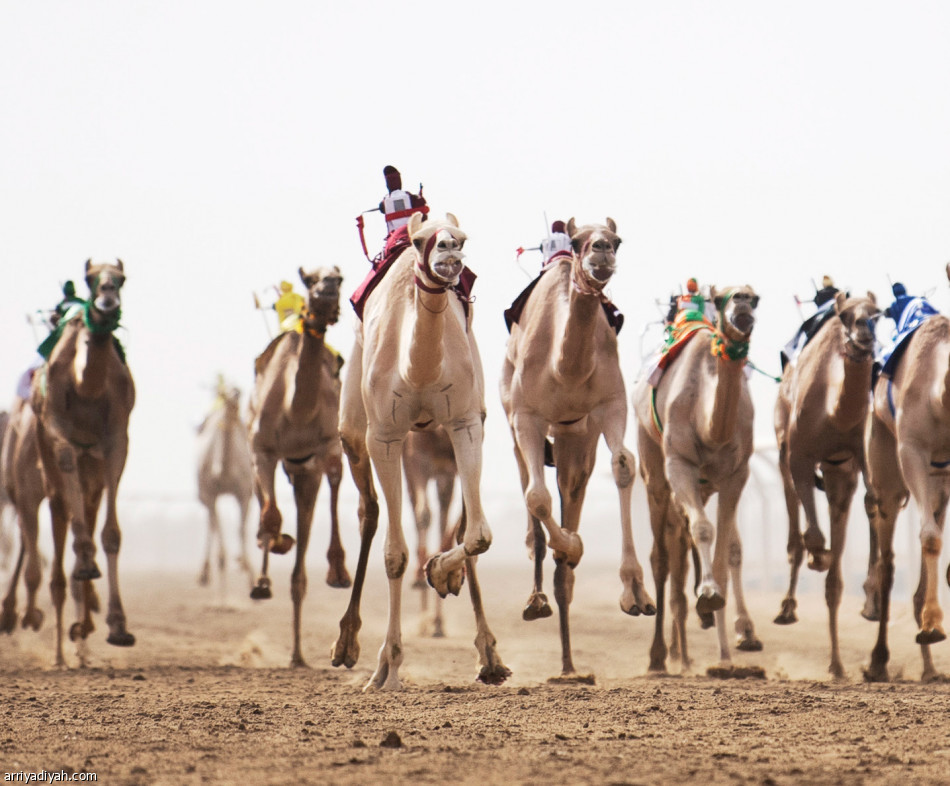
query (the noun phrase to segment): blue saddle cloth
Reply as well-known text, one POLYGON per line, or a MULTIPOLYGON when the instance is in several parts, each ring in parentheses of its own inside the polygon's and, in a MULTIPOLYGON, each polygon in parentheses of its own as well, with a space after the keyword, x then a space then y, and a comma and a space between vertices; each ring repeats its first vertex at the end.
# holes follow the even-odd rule
POLYGON ((892 377, 905 351, 914 332, 928 319, 940 313, 923 297, 915 297, 906 304, 897 323, 895 336, 891 343, 882 347, 876 359, 884 376, 892 377))

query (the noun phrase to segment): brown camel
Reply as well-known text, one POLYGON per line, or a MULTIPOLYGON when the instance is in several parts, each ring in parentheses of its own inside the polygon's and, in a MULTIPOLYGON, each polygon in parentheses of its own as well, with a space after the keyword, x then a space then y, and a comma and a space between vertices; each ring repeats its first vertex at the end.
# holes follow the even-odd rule
POLYGON ((849 298, 839 291, 834 306, 837 317, 826 322, 804 348, 796 361, 786 366, 775 407, 775 428, 779 450, 779 461, 789 518, 788 553, 791 570, 789 589, 775 623, 788 624, 797 621, 795 591, 804 549, 809 551, 809 568, 828 572, 825 595, 828 607, 831 644, 830 673, 839 678, 845 675, 839 652, 837 616, 843 589, 841 565, 849 513, 859 475, 865 471, 863 436, 867 417, 874 350, 874 324, 880 313, 872 292, 865 298, 849 298), (831 549, 825 549, 825 538, 819 528, 815 498, 816 470, 820 470, 829 508, 831 549), (807 527, 803 538, 799 523, 799 503, 804 509, 807 527))
MULTIPOLYGON (((297 330, 285 333, 274 340, 257 360, 255 386, 250 407, 250 440, 260 512, 258 543, 263 551, 262 572, 251 594, 252 599, 266 599, 272 596, 268 567, 269 553, 284 554, 294 546, 294 538, 281 532, 282 517, 277 507, 275 492, 275 471, 279 461, 293 488, 297 515, 297 552, 291 580, 291 595, 294 609, 292 666, 305 666, 300 644, 301 609, 307 586, 305 557, 309 541, 317 495, 322 477, 343 463, 337 425, 340 396, 337 358, 324 342, 326 328, 339 319, 339 300, 342 277, 338 268, 333 266, 306 272, 301 268, 298 273, 308 292, 308 306, 297 330)), ((329 557, 337 584, 346 581, 342 543, 331 541, 329 557)), ((331 479, 331 493, 336 488, 331 479)))
MULTIPOLYGON (((0 448, 0 480, 13 508, 20 533, 19 554, 0 613, 0 632, 12 633, 17 624, 17 588, 21 571, 25 568, 24 578, 27 592, 27 607, 22 618, 22 627, 39 630, 44 616, 35 603, 42 572, 42 559, 38 548, 39 530, 39 507, 47 493, 36 440, 36 417, 26 400, 17 398, 11 408, 10 417, 0 448)), ((63 520, 62 509, 50 511, 63 520)))
POLYGON ((409 431, 444 427, 451 440, 461 481, 464 521, 458 545, 431 558, 425 567, 428 581, 441 595, 458 594, 467 573, 477 627, 475 643, 481 668, 477 679, 498 685, 511 674, 496 652, 496 643, 485 618, 475 568, 476 556, 489 549, 491 535, 480 500, 484 405, 484 383, 481 363, 471 327, 471 312, 453 290, 463 276, 462 249, 466 237, 451 214, 443 221, 425 221, 415 213, 407 226, 410 245, 400 255, 367 300, 344 385, 340 432, 360 498, 361 549, 349 607, 340 622, 340 634, 332 652, 332 664, 352 667, 358 659, 359 608, 370 546, 378 524, 379 509, 370 466, 371 459, 387 502, 388 524, 383 560, 389 582, 389 624, 376 669, 365 689, 400 690, 399 668, 404 658, 401 637, 401 585, 408 562, 408 550, 402 528, 402 446, 409 431))
POLYGON ((546 549, 544 526, 555 558, 554 591, 559 610, 563 678, 575 675, 570 640, 569 607, 573 597, 574 570, 584 552, 578 531, 587 482, 594 468, 597 442, 602 434, 611 453, 613 475, 619 492, 622 545, 620 576, 624 588, 619 602, 623 611, 632 615, 655 613, 655 605, 645 589, 632 535, 631 502, 637 462, 623 443, 627 417, 627 398, 618 358, 617 337, 603 310, 604 289, 616 271, 616 252, 621 240, 610 217, 604 225, 576 226, 572 218, 567 226, 574 252, 549 268, 536 283, 518 322, 512 325, 499 391, 511 427, 528 516, 528 545, 535 561, 533 588, 522 617, 529 621, 553 614, 542 588, 542 564, 546 549), (555 520, 552 499, 543 479, 547 439, 553 438, 553 457, 561 503, 561 525, 555 520))
POLYGON ((69 635, 77 644, 81 664, 86 662, 85 639, 94 628, 90 614, 98 605, 89 581, 102 576, 95 559, 94 529, 102 496, 106 497, 106 512, 101 541, 107 560, 109 595, 106 621, 109 628, 108 643, 118 646, 133 646, 136 638, 126 630, 126 618, 119 591, 118 560, 121 536, 116 510, 117 490, 128 452, 128 420, 135 401, 135 388, 120 345, 113 335, 120 315, 120 291, 126 279, 122 262, 93 264, 89 259, 84 269, 90 297, 73 318, 67 313, 58 329, 60 336, 50 351, 48 363, 34 374, 30 403, 36 415, 36 438, 52 505, 54 552, 51 587, 57 618, 57 665, 65 665, 62 651, 63 617, 66 583, 63 562, 68 522, 72 531, 75 563, 72 575, 74 596, 84 598, 78 605, 81 619, 72 625, 69 635))
POLYGON ((221 591, 226 591, 226 550, 217 510, 217 500, 220 496, 231 495, 239 506, 238 533, 238 564, 249 580, 250 587, 254 586, 253 572, 248 557, 246 539, 246 525, 251 500, 254 490, 254 472, 248 439, 247 428, 240 414, 240 390, 232 385, 219 389, 219 397, 215 407, 205 420, 198 435, 198 496, 208 513, 208 532, 204 560, 198 582, 204 587, 210 582, 213 551, 217 550, 218 575, 221 591))
POLYGON ((429 532, 432 516, 428 495, 428 487, 431 480, 435 484, 438 503, 438 526, 437 533, 441 552, 451 548, 453 529, 449 523, 449 512, 454 493, 457 468, 450 438, 445 429, 441 427, 434 431, 411 431, 407 434, 403 449, 403 464, 407 487, 417 529, 417 551, 418 565, 414 587, 421 590, 423 620, 422 631, 437 637, 444 637, 443 600, 437 593, 432 619, 425 618, 428 608, 428 587, 425 577, 425 567, 430 555, 428 545, 429 532))
POLYGON ((753 408, 744 368, 759 296, 748 286, 711 292, 718 314, 715 329, 697 330, 654 387, 643 377, 637 384, 632 398, 637 418, 641 471, 645 481, 654 542, 651 558, 658 600, 654 639, 650 651, 650 670, 665 671, 667 650, 664 638, 664 599, 667 576, 671 580, 670 603, 673 613, 672 655, 679 658, 684 668, 689 666, 685 627, 687 612, 685 585, 688 552, 694 543, 698 552, 697 610, 703 619, 714 613, 723 665, 732 663, 725 623, 726 590, 731 575, 738 613, 735 625, 741 650, 762 649, 744 602, 740 571, 743 551, 736 526, 736 508, 749 473, 749 462, 753 449, 753 408), (710 522, 704 507, 711 495, 718 492, 717 524, 710 522))
POLYGON ((939 566, 944 522, 950 490, 950 319, 942 315, 929 317, 912 335, 891 378, 883 375, 876 382, 865 441, 870 487, 876 503, 873 525, 877 532, 879 559, 876 574, 879 585, 880 611, 878 636, 865 677, 872 682, 888 680, 887 630, 894 573, 893 537, 897 515, 911 497, 914 501, 921 524, 921 572, 914 598, 915 617, 920 628, 915 640, 920 644, 923 663, 922 681, 938 679, 929 646, 944 640, 943 615, 938 596, 939 566))

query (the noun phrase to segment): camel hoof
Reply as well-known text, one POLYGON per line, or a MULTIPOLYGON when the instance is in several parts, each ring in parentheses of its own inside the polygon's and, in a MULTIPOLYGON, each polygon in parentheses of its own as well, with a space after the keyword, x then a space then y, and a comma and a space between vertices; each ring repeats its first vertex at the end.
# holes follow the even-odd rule
POLYGON ((886 665, 877 665, 873 664, 862 671, 864 681, 870 683, 887 682, 889 677, 886 665))
POLYGON ((698 612, 698 617, 699 615, 701 629, 706 630, 715 627, 715 618, 713 612, 698 612))
POLYGON ((946 635, 940 627, 936 627, 929 630, 922 630, 915 636, 915 642, 921 645, 926 645, 938 643, 946 639, 946 635))
POLYGON ((288 534, 282 533, 271 540, 269 549, 271 553, 281 555, 288 553, 292 549, 295 544, 294 538, 288 534))
POLYGON ((795 612, 798 602, 794 599, 786 598, 782 603, 782 608, 780 613, 773 621, 775 624, 784 625, 792 624, 798 622, 798 618, 795 612))
POLYGON ((541 593, 536 593, 531 596, 522 613, 523 620, 528 621, 532 621, 552 616, 553 611, 545 594, 541 593))
POLYGON ((12 634, 16 627, 16 616, 15 611, 11 613, 5 612, 0 617, 0 633, 12 634))
POLYGON ((107 643, 114 646, 125 647, 129 647, 134 646, 136 640, 134 635, 123 630, 115 633, 110 633, 107 638, 107 643))
POLYGON ((443 570, 441 555, 436 555, 428 560, 425 566, 425 573, 429 584, 442 598, 446 598, 449 593, 457 597, 464 583, 465 573, 464 566, 452 571, 443 570))
POLYGON ((70 641, 75 642, 85 638, 83 631, 83 626, 78 622, 74 622, 69 629, 68 634, 70 641))
MULTIPOLYGON (((701 619, 705 615, 710 614, 725 607, 725 599, 722 594, 715 592, 709 595, 700 595, 697 599, 696 609, 701 619)), ((713 625, 715 624, 713 619, 713 625)))
POLYGON ((352 669, 357 663, 360 653, 360 647, 355 634, 346 633, 341 629, 341 635, 334 644, 331 650, 331 664, 335 667, 344 666, 348 669, 352 669))
POLYGON ((258 581, 256 586, 252 588, 250 595, 251 598, 257 600, 268 599, 272 599, 271 582, 268 577, 261 577, 258 581))
POLYGON ((512 673, 510 669, 500 663, 498 664, 483 666, 476 678, 476 681, 489 685, 501 685, 510 677, 512 673))
POLYGON ((872 622, 880 622, 880 611, 876 604, 868 602, 860 612, 861 616, 865 619, 872 622))
POLYGON ((306 662, 301 655, 293 655, 290 664, 290 668, 309 669, 310 667, 306 662))
POLYGON ((738 638, 736 648, 741 651, 748 652, 761 652, 764 648, 763 643, 753 634, 746 634, 738 638))
POLYGON ((205 565, 200 573, 198 578, 198 582, 199 586, 205 587, 209 585, 210 581, 210 569, 208 565, 205 565))
POLYGON ((44 617, 43 612, 38 609, 33 609, 26 612, 23 617, 21 624, 24 629, 31 628, 35 631, 39 630, 42 624, 44 617))
POLYGON ((352 582, 351 577, 344 567, 341 573, 331 569, 328 573, 326 579, 327 585, 333 588, 339 588, 343 589, 351 587, 352 582))
POLYGON ((73 571, 72 578, 78 581, 94 580, 100 578, 102 574, 95 562, 91 562, 90 564, 86 565, 77 564, 73 571))
POLYGON ((819 549, 821 550, 809 551, 808 564, 809 569, 819 572, 825 572, 830 569, 832 556, 831 551, 826 549, 819 549))

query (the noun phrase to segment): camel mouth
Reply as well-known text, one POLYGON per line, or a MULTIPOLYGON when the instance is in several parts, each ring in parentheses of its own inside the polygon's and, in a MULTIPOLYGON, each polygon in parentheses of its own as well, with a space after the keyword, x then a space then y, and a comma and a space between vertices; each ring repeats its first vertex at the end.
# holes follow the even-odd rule
POLYGON ((454 285, 458 282, 463 266, 461 259, 454 256, 450 256, 437 259, 430 264, 430 268, 435 277, 447 284, 454 285))
POLYGON ((595 281, 601 283, 605 283, 613 276, 616 271, 616 264, 613 260, 601 254, 589 256, 585 261, 584 268, 589 277, 595 281))
POLYGON ((752 313, 743 311, 735 314, 730 321, 737 330, 746 335, 750 334, 754 328, 755 318, 752 313))
POLYGON ((93 305, 96 310, 102 314, 107 316, 116 312, 120 306, 120 301, 114 297, 99 297, 94 300, 93 305))

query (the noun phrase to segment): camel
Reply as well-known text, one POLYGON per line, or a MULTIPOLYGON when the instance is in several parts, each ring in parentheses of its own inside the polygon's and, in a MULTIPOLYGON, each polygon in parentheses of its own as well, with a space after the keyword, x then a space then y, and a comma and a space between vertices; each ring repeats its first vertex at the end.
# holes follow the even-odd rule
MULTIPOLYGON (((12 500, 0 481, 0 567, 8 567, 15 543, 14 533, 17 527, 16 516, 12 500)), ((6 411, 0 411, 0 446, 2 444, 9 425, 10 413, 6 411)))
MULTIPOLYGON (((0 478, 4 492, 13 508, 20 533, 20 547, 7 594, 4 598, 0 612, 0 632, 12 633, 17 624, 17 588, 21 572, 25 568, 24 578, 27 592, 27 606, 22 618, 22 627, 37 630, 41 627, 44 615, 35 603, 42 572, 42 558, 38 549, 39 529, 38 514, 40 505, 47 495, 36 439, 36 418, 27 401, 18 397, 14 402, 0 448, 0 478)), ((62 512, 53 509, 54 515, 62 512)))
POLYGON ((950 489, 950 319, 940 314, 926 319, 908 339, 903 356, 890 377, 882 374, 875 384, 865 436, 865 448, 870 486, 875 503, 872 525, 876 531, 879 554, 877 569, 880 614, 878 635, 865 676, 868 681, 887 681, 889 656, 887 633, 894 573, 893 537, 897 515, 912 497, 921 523, 921 568, 918 586, 914 596, 914 614, 920 629, 916 637, 923 660, 922 682, 938 679, 929 646, 946 639, 938 593, 938 561, 941 555, 943 530, 950 489))
POLYGON ((573 597, 574 571, 584 550, 578 531, 587 483, 595 465, 597 441, 602 434, 611 453, 612 470, 620 501, 622 555, 620 577, 624 588, 620 600, 621 610, 634 616, 655 613, 655 605, 644 586, 642 569, 636 554, 632 535, 631 502, 637 461, 623 443, 627 418, 626 392, 620 369, 616 334, 604 312, 604 289, 616 271, 616 253, 621 241, 612 218, 603 225, 576 226, 572 217, 567 226, 573 252, 555 261, 539 278, 518 320, 511 328, 500 386, 501 398, 511 428, 528 517, 528 545, 535 562, 534 583, 522 618, 530 621, 553 614, 542 585, 542 564, 546 549, 544 526, 555 559, 554 590, 559 613, 563 679, 576 677, 570 641, 569 607, 573 597), (545 452, 552 452, 561 502, 561 525, 555 520, 552 498, 544 483, 545 452))
POLYGON ((880 314, 873 292, 864 297, 848 298, 844 292, 837 293, 834 307, 837 317, 826 322, 803 349, 796 362, 786 365, 775 408, 775 428, 779 450, 779 462, 789 519, 787 551, 791 568, 789 588, 775 623, 788 624, 797 621, 795 591, 805 548, 809 554, 809 568, 827 572, 825 597, 828 606, 831 647, 830 673, 837 678, 845 676, 838 645, 837 616, 843 589, 841 565, 849 513, 859 474, 865 471, 863 438, 868 409, 875 340, 874 323, 880 314), (829 509, 831 549, 825 549, 825 539, 819 527, 815 501, 816 469, 820 469, 829 509), (807 527, 803 538, 799 524, 799 503, 804 509, 807 527))
POLYGON ((254 489, 254 472, 245 424, 240 413, 240 390, 232 385, 220 389, 219 406, 212 411, 205 420, 198 435, 198 497, 208 512, 208 534, 203 564, 198 582, 204 587, 210 582, 212 554, 216 546, 220 589, 225 590, 226 572, 226 557, 224 540, 216 508, 218 496, 231 495, 239 506, 238 546, 239 550, 238 563, 253 588, 254 578, 248 556, 245 531, 250 504, 254 489))
POLYGON ((694 544, 698 553, 697 610, 708 628, 710 614, 714 615, 723 666, 731 666, 731 654, 725 626, 726 591, 731 577, 738 613, 734 629, 739 635, 738 649, 756 651, 762 648, 744 601, 741 578, 742 549, 736 525, 736 509, 748 475, 753 446, 753 408, 744 367, 759 298, 749 286, 711 291, 717 314, 716 326, 697 330, 654 387, 643 376, 635 386, 633 401, 637 419, 641 472, 645 480, 654 544, 651 559, 657 594, 657 613, 649 667, 651 671, 666 671, 667 648, 664 637, 665 586, 668 575, 671 581, 670 604, 673 614, 672 655, 679 658, 684 669, 690 668, 685 629, 687 606, 684 587, 688 552, 694 544), (704 507, 711 495, 718 492, 717 524, 710 522, 704 507))
POLYGON ((88 582, 102 576, 95 559, 96 548, 93 539, 98 510, 104 493, 106 508, 101 544, 106 555, 108 577, 107 642, 116 646, 133 646, 136 638, 129 632, 119 590, 118 563, 121 535, 116 509, 118 487, 128 454, 128 420, 135 401, 135 387, 121 347, 113 334, 118 325, 125 272, 121 261, 97 263, 87 260, 84 274, 90 293, 88 301, 65 315, 53 337, 40 347, 49 352, 47 364, 36 371, 32 382, 30 404, 36 416, 36 439, 50 497, 54 546, 51 587, 57 620, 56 664, 63 667, 63 608, 66 584, 63 562, 68 523, 72 533, 75 562, 72 574, 74 596, 83 598, 77 603, 80 620, 71 626, 69 637, 76 642, 81 666, 86 664, 86 638, 94 629, 91 614, 99 604, 88 582))
POLYGON ((401 585, 408 562, 408 550, 402 529, 401 458, 408 431, 446 428, 457 462, 463 500, 463 521, 456 546, 429 559, 425 569, 428 582, 442 596, 458 594, 467 574, 477 629, 475 642, 480 668, 477 680, 498 685, 511 674, 500 658, 484 612, 476 572, 476 556, 488 550, 492 536, 482 508, 480 496, 484 410, 484 374, 471 326, 471 303, 463 303, 455 289, 463 277, 462 249, 466 236, 451 213, 443 221, 426 221, 416 212, 407 224, 409 246, 402 251, 368 298, 356 334, 353 356, 344 383, 339 432, 359 494, 361 546, 350 602, 340 624, 340 634, 332 650, 332 665, 354 666, 359 656, 360 603, 370 547, 378 525, 379 508, 370 465, 371 460, 386 500, 388 525, 383 557, 389 585, 389 617, 386 638, 379 652, 377 667, 363 690, 400 690, 399 669, 403 661, 401 626, 401 585))
MULTIPOLYGON (((337 428, 340 392, 338 359, 324 342, 327 326, 338 322, 341 275, 337 266, 298 271, 308 293, 308 305, 297 330, 280 334, 257 360, 255 386, 250 406, 250 441, 260 512, 258 543, 263 552, 262 571, 250 596, 255 599, 272 598, 268 566, 269 553, 284 554, 294 547, 295 539, 281 530, 282 518, 275 497, 275 471, 279 461, 293 488, 297 515, 297 552, 291 579, 291 594, 293 605, 293 645, 291 666, 306 667, 300 643, 301 609, 307 587, 306 558, 318 490, 324 474, 331 474, 331 491, 335 498, 342 463, 341 448, 337 428)), ((338 537, 330 546, 331 579, 338 584, 346 580, 343 547, 338 537)))
MULTIPOLYGON (((422 591, 422 613, 426 614, 428 606, 428 589, 425 577, 425 565, 429 559, 428 538, 432 517, 428 496, 429 481, 434 481, 439 506, 437 531, 441 551, 451 548, 452 529, 449 524, 449 511, 454 493, 457 468, 450 438, 442 427, 434 431, 408 432, 403 448, 403 464, 407 487, 417 529, 417 553, 418 565, 414 587, 422 591)), ((423 620, 422 631, 430 631, 433 637, 439 638, 444 636, 444 623, 442 611, 442 599, 437 593, 432 618, 423 620)))

